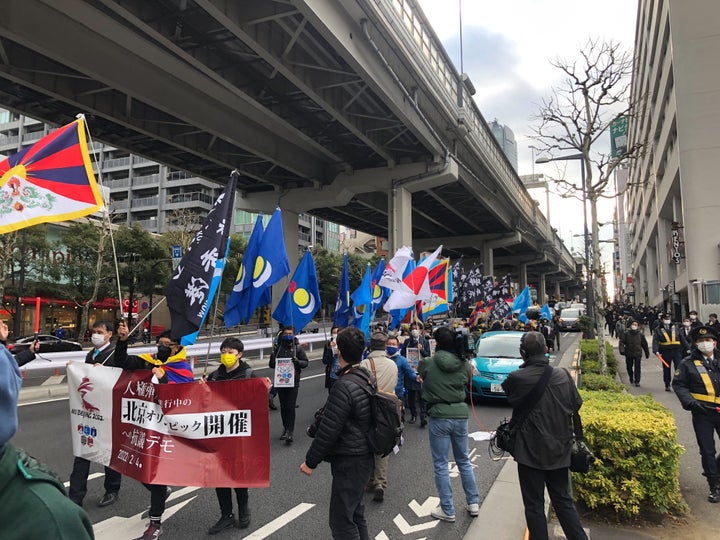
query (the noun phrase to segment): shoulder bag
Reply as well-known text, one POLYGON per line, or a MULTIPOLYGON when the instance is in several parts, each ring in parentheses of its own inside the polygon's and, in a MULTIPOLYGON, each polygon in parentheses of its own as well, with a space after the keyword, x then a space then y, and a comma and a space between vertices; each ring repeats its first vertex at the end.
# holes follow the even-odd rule
MULTIPOLYGON (((573 437, 570 468, 570 472, 583 473, 587 473, 595 459, 594 455, 587 445, 584 439, 583 430, 581 419, 578 411, 575 411, 572 416, 573 428, 573 437)), ((572 385, 575 384, 568 370, 565 370, 572 385)))

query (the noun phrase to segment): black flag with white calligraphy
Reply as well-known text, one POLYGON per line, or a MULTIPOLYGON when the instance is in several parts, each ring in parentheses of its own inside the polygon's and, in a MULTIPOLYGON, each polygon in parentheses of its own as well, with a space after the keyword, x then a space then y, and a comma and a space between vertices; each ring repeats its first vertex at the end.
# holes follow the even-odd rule
POLYGON ((179 341, 181 337, 197 331, 200 327, 212 300, 211 287, 218 262, 225 258, 232 221, 234 198, 238 175, 234 170, 226 187, 214 204, 192 242, 188 247, 165 289, 166 298, 171 317, 172 338, 179 341))

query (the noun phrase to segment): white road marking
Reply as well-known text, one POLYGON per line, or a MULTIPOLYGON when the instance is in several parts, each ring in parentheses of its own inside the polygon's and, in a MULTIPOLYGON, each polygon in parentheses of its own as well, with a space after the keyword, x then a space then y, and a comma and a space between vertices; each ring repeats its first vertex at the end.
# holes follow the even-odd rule
POLYGON ((433 509, 439 505, 440 499, 436 497, 431 496, 426 499, 424 503, 420 504, 414 499, 408 504, 411 510, 415 513, 417 517, 421 518, 430 516, 433 509))
MULTIPOLYGON (((88 475, 88 480, 91 480, 99 477, 103 477, 105 473, 95 472, 97 473, 92 473, 88 475)), ((69 488, 70 482, 68 481, 63 483, 66 488, 69 488)))
POLYGON ((54 375, 56 376, 51 376, 41 383, 41 386, 57 385, 62 383, 65 378, 65 375, 54 375))
POLYGON ((411 526, 407 522, 401 514, 397 514, 393 520, 395 524, 403 535, 406 535, 429 529, 434 528, 439 522, 439 520, 432 519, 432 521, 426 522, 411 526))
POLYGON ((300 381, 321 377, 325 377, 325 373, 322 373, 318 374, 310 376, 301 377, 300 381))
POLYGON ((389 540, 389 538, 383 529, 375 538, 375 540, 389 540))
POLYGON ((281 515, 261 528, 255 531, 251 534, 245 537, 245 540, 263 540, 283 527, 315 506, 315 504, 305 503, 300 503, 289 511, 281 515))
MULTIPOLYGON (((147 527, 148 521, 142 518, 144 511, 128 518, 124 518, 115 516, 93 525, 96 540, 113 540, 137 538, 142 535, 147 527)), ((171 517, 197 497, 192 497, 178 504, 168 506, 163 514, 163 521, 171 517)), ((184 488, 192 491, 199 488, 184 488)), ((184 491, 180 490, 178 494, 184 491)))

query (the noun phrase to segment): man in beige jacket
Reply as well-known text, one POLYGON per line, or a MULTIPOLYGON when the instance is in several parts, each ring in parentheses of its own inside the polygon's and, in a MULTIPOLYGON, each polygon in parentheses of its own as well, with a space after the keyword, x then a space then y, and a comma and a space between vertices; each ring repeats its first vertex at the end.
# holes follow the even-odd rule
MULTIPOLYGON (((394 395, 395 390, 398 380, 398 371, 396 363, 389 358, 386 353, 387 334, 380 332, 375 332, 371 335, 370 344, 370 352, 367 358, 360 363, 361 367, 373 373, 377 382, 378 391, 394 395)), ((384 493, 387 486, 387 469, 389 456, 383 457, 375 454, 374 472, 368 484, 368 491, 374 490, 373 501, 382 502, 384 498, 384 493)))

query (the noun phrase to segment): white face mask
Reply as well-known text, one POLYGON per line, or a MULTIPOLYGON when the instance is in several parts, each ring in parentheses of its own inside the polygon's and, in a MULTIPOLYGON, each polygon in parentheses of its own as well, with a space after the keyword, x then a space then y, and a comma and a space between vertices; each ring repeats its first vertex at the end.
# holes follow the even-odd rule
POLYGON ((669 325, 671 321, 669 320, 671 319, 663 319, 663 324, 668 325, 669 325))
POLYGON ((102 346, 105 342, 105 335, 103 334, 98 334, 94 333, 91 337, 91 343, 92 343, 94 347, 98 348, 102 346))
POLYGON ((690 319, 693 321, 695 321, 697 318, 697 316, 695 315, 690 315, 690 319))
POLYGON ((411 332, 411 336, 414 338, 418 338, 419 336, 419 331, 414 329, 411 332))
POLYGON ((712 353, 715 347, 714 343, 711 341, 701 341, 696 344, 699 351, 706 354, 712 353))
POLYGON ((689 328, 691 325, 692 324, 688 321, 687 321, 683 323, 684 327, 689 328))
POLYGON ((631 328, 631 330, 638 330, 638 326, 636 325, 632 325, 631 328))

